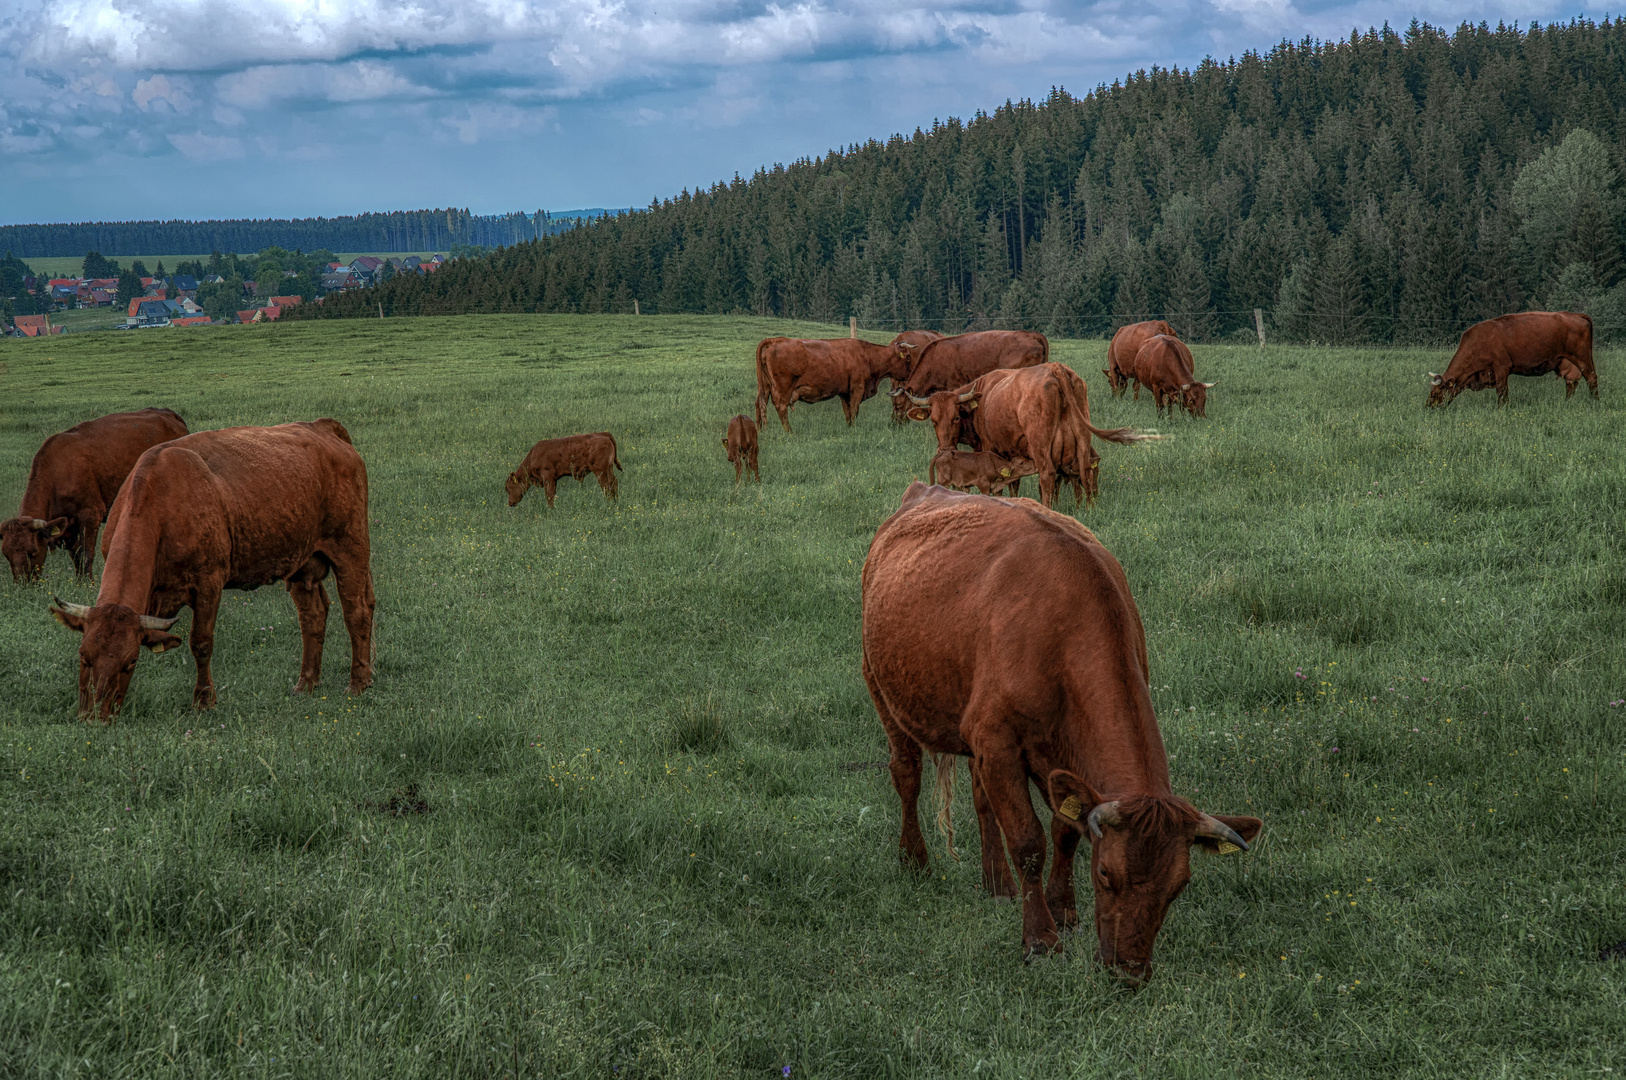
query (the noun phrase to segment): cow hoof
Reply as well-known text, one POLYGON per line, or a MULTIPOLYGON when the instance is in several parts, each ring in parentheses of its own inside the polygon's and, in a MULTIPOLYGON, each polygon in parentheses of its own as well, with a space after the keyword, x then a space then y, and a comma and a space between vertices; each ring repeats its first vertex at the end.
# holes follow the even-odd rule
POLYGON ((1066 960, 1066 953, 1059 939, 1055 943, 1047 945, 1043 940, 1032 943, 1027 946, 1024 957, 1024 963, 1032 963, 1049 959, 1066 960))
POLYGON ((360 681, 352 680, 347 689, 348 696, 358 696, 364 692, 371 684, 373 680, 369 679, 365 681, 360 681))

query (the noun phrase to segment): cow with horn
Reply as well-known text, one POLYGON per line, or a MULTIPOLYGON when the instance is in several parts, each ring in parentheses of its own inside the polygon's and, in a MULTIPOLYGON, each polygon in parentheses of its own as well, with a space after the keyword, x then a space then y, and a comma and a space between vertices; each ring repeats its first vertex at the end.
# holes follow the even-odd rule
POLYGON ((981 836, 983 883, 994 895, 1021 897, 1023 949, 1028 957, 1062 950, 1061 931, 1078 926, 1073 869, 1078 844, 1089 843, 1098 960, 1120 977, 1138 985, 1151 974, 1154 942, 1170 906, 1191 879, 1190 847, 1225 853, 1248 849, 1263 828, 1259 817, 1208 815, 1174 793, 1150 691, 1145 632, 1122 567, 1088 528, 1029 501, 965 495, 915 482, 874 536, 862 573, 862 673, 890 745, 890 773, 901 803, 900 854, 906 864, 925 869, 929 858, 917 814, 924 754, 934 756, 942 805, 937 822, 953 852, 950 815, 957 757, 969 757, 972 797, 981 836), (1029 793, 1032 784, 1049 808, 1053 861, 1045 882, 1046 837, 1029 793))
POLYGON ((375 602, 371 576, 366 468, 344 427, 334 419, 200 432, 151 448, 140 457, 114 503, 103 542, 104 574, 94 606, 57 602, 50 613, 66 627, 80 633, 79 712, 110 723, 124 701, 141 647, 160 653, 182 644, 170 631, 182 606, 193 608, 190 644, 197 668, 193 707, 212 708, 217 698, 209 666, 222 591, 283 582, 296 606, 303 639, 303 658, 295 692, 310 691, 318 685, 329 602, 322 581, 333 572, 352 646, 349 692, 356 695, 372 683, 372 625, 375 602))
POLYGON ((1431 408, 1447 406, 1460 392, 1495 387, 1500 405, 1508 401, 1508 380, 1511 375, 1535 377, 1551 373, 1566 383, 1566 400, 1584 377, 1594 398, 1598 397, 1598 381, 1593 356, 1593 321, 1587 314, 1566 312, 1526 312, 1506 315, 1475 324, 1462 334, 1456 351, 1443 374, 1427 373, 1431 388, 1426 405, 1431 408))
POLYGON ((907 378, 891 390, 894 423, 908 423, 908 407, 912 400, 968 384, 994 370, 1030 367, 1049 362, 1049 344, 1046 335, 1037 332, 996 330, 972 333, 925 342, 916 357, 907 378))
POLYGON ((940 451, 954 449, 961 443, 1007 457, 1025 457, 1037 465, 1041 500, 1047 507, 1053 505, 1058 477, 1072 479, 1076 489, 1081 482, 1091 502, 1096 494, 1097 459, 1090 436, 1125 445, 1162 438, 1156 434, 1136 432, 1128 428, 1100 429, 1090 424, 1087 388, 1081 378, 1067 366, 1053 362, 1030 368, 996 370, 959 389, 939 392, 921 399, 910 394, 909 418, 933 424, 940 451))
POLYGON ((82 423, 47 438, 34 456, 18 515, 0 523, 0 553, 10 565, 15 583, 34 580, 41 576, 50 548, 67 548, 78 576, 89 576, 93 569, 98 533, 117 494, 137 459, 151 446, 186 435, 189 428, 179 415, 166 408, 150 408, 134 412, 112 414, 82 423))

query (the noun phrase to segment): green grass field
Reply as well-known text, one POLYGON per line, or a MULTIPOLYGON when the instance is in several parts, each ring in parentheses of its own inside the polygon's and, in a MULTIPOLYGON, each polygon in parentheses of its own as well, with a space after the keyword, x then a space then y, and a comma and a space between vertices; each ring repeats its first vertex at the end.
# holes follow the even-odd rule
POLYGON ((980 896, 969 797, 955 803, 965 862, 949 861, 934 833, 930 876, 900 870, 885 741, 859 674, 860 570, 871 535, 930 457, 926 426, 894 430, 880 401, 847 430, 834 402, 794 409, 795 435, 764 429, 761 484, 735 488, 718 439, 754 391, 750 350, 764 334, 840 332, 755 319, 508 316, 296 324, 235 333, 114 334, 0 343, 0 511, 14 512, 34 449, 50 433, 106 411, 167 404, 199 429, 334 415, 347 425, 371 472, 378 682, 347 701, 348 641, 335 611, 321 692, 291 699, 299 642, 292 604, 279 588, 227 595, 214 662, 220 708, 193 713, 189 652, 143 657, 119 724, 88 727, 74 717, 77 639, 46 615, 49 594, 91 602, 59 552, 42 586, 0 588, 0 1073, 9 1076, 784 1076, 1098 1077, 1597 1076, 1626 1068, 1626 959, 1602 951, 1626 938, 1626 748, 1623 744, 1622 362, 1600 357, 1604 400, 1565 399, 1556 381, 1516 380, 1507 410, 1484 392, 1429 413, 1423 371, 1441 369, 1446 351, 1197 348, 1211 419, 1156 422, 1151 405, 1106 394, 1102 343, 1056 342, 1054 352, 1089 378, 1097 425, 1160 426, 1171 442, 1103 449, 1100 504, 1080 514, 1124 564, 1148 630, 1156 700, 1178 790, 1207 810, 1263 816, 1264 837, 1251 854, 1199 859, 1158 940, 1156 976, 1138 993, 1122 989, 1090 960, 1093 936, 1068 939, 1070 958, 1022 964, 1018 910, 980 896), (590 484, 506 508, 501 483, 536 438, 603 429, 616 433, 625 470, 617 505, 590 484), (429 813, 388 814, 414 784, 429 813))

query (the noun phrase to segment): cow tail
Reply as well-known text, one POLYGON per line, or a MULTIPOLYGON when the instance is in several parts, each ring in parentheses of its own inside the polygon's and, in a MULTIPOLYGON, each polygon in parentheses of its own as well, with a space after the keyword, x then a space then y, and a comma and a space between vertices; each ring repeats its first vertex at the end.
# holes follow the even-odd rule
POLYGON ((769 340, 763 339, 756 348, 756 369, 757 391, 755 402, 755 421, 760 429, 765 423, 765 396, 769 393, 766 365, 765 350, 769 340))
POLYGON ((948 852, 957 861, 961 861, 954 845, 954 831, 951 812, 954 793, 957 759, 953 754, 941 753, 932 755, 937 775, 938 808, 936 818, 937 827, 945 839, 948 852))
POLYGON ((612 464, 616 470, 624 472, 618 458, 618 446, 612 433, 610 437, 612 445, 612 464))
POLYGON ((1156 433, 1137 431, 1131 428, 1105 429, 1098 429, 1087 421, 1082 421, 1085 428, 1093 435, 1106 441, 1121 444, 1131 444, 1147 441, 1161 441, 1168 437, 1156 433))
POLYGON ((1037 333, 1042 349, 1042 356, 1041 363, 1046 363, 1050 362, 1050 349, 1048 337, 1042 333, 1037 333))

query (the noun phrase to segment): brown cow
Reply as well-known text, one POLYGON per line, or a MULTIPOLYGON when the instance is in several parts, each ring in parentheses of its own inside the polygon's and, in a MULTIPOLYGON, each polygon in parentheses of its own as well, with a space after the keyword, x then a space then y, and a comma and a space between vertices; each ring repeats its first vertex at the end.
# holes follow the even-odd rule
POLYGON ((532 485, 542 485, 549 508, 553 507, 558 480, 568 476, 583 482, 589 471, 596 476, 606 496, 614 501, 618 493, 618 482, 613 470, 621 470, 615 439, 609 432, 601 432, 538 441, 505 483, 509 507, 516 506, 532 485))
POLYGON ((1114 396, 1121 396, 1134 377, 1132 369, 1134 359, 1142 345, 1151 337, 1159 335, 1175 337, 1174 329, 1165 320, 1150 320, 1126 325, 1116 332, 1108 348, 1108 367, 1102 370, 1107 377, 1114 396))
POLYGON ((940 450, 930 463, 929 476, 931 483, 963 491, 975 488, 983 494, 994 494, 1007 489, 1013 496, 1019 493, 1020 478, 1038 473, 1038 466, 1025 457, 1007 458, 988 451, 970 452, 955 450, 940 450))
POLYGON ((1154 335, 1146 340, 1132 361, 1129 374, 1136 381, 1135 400, 1142 385, 1149 388, 1160 414, 1167 408, 1171 415, 1176 407, 1182 407, 1193 417, 1206 417, 1206 391, 1217 384, 1198 381, 1194 376, 1192 355, 1185 343, 1170 335, 1154 335))
MULTIPOLYGON (((936 331, 926 330, 908 330, 900 333, 893 338, 891 344, 895 345, 901 343, 907 344, 918 350, 934 341, 943 339, 947 336, 936 331)), ((913 354, 918 358, 918 352, 913 354)))
POLYGON ((34 457, 17 517, 0 522, 0 552, 10 565, 15 582, 39 578, 50 547, 67 547, 78 576, 88 576, 93 569, 98 531, 125 478, 143 452, 154 445, 187 435, 187 425, 174 411, 152 407, 137 412, 110 414, 48 437, 34 457))
POLYGON ((1042 333, 1022 331, 985 331, 947 338, 926 345, 917 356, 908 377, 891 391, 894 423, 907 423, 909 399, 964 386, 994 370, 1030 367, 1049 362, 1049 341, 1042 333))
POLYGON ((973 801, 981 831, 984 885, 998 896, 1018 893, 1002 848, 1008 848, 1020 884, 1024 948, 1029 956, 1063 948, 1057 929, 1078 925, 1072 868, 1078 842, 1090 837, 1098 960, 1126 979, 1141 983, 1150 975, 1154 939, 1171 904, 1190 879, 1189 848, 1195 844, 1223 852, 1247 848, 1263 827, 1259 818, 1206 815, 1172 792, 1166 756, 1151 700, 1145 634, 1122 567, 1086 527, 1031 502, 960 494, 915 483, 904 493, 899 510, 878 528, 862 572, 862 672, 890 744, 890 772, 902 805, 901 856, 919 868, 929 861, 917 814, 924 752, 935 756, 943 806, 938 818, 952 852, 951 802, 956 756, 970 757, 973 801), (1043 880, 1046 838, 1029 796, 1030 781, 1050 805, 1054 860, 1047 886, 1043 880))
POLYGON ((1553 372, 1567 383, 1566 399, 1572 395, 1579 380, 1584 377, 1595 399, 1598 395, 1597 377, 1593 359, 1593 324, 1589 315, 1565 312, 1525 312, 1483 321, 1465 330, 1445 374, 1428 373, 1432 387, 1427 403, 1430 408, 1448 405, 1461 391, 1495 386, 1500 404, 1507 404, 1509 375, 1538 376, 1553 372))
POLYGON ((1089 420, 1087 389, 1081 378, 1064 364, 1048 363, 1037 367, 989 372, 963 389, 938 392, 927 398, 911 398, 910 419, 931 422, 938 437, 938 451, 954 449, 960 442, 1009 457, 1024 456, 1037 464, 1042 503, 1053 505, 1058 475, 1069 475, 1084 486, 1093 501, 1096 471, 1090 435, 1123 444, 1157 439, 1161 436, 1134 432, 1127 428, 1105 430, 1094 427, 1089 420))
POLYGON ((758 466, 759 435, 757 425, 750 418, 743 415, 736 415, 729 422, 726 435, 721 442, 726 448, 727 460, 736 466, 736 485, 740 482, 743 470, 748 470, 760 484, 760 472, 758 466))
POLYGON ((367 472, 344 427, 332 418, 268 427, 241 427, 196 433, 149 449, 140 457, 112 508, 103 544, 104 575, 94 607, 58 601, 51 614, 80 634, 79 711, 110 723, 123 701, 142 644, 156 653, 181 645, 168 631, 183 605, 193 609, 190 645, 197 667, 193 704, 198 709, 213 708, 216 698, 210 666, 222 589, 251 589, 282 580, 294 602, 302 630, 303 656, 295 692, 309 691, 319 683, 329 600, 321 582, 333 571, 352 648, 349 694, 360 694, 372 681, 372 625, 375 602, 370 567, 367 472))
POLYGON ((793 339, 775 336, 759 343, 756 354, 757 395, 754 410, 758 426, 765 422, 764 402, 771 402, 778 414, 785 431, 789 432, 788 411, 798 401, 814 403, 838 396, 848 426, 853 425, 862 401, 874 396, 883 376, 898 382, 908 376, 917 347, 903 340, 882 346, 857 338, 817 339, 793 339))

